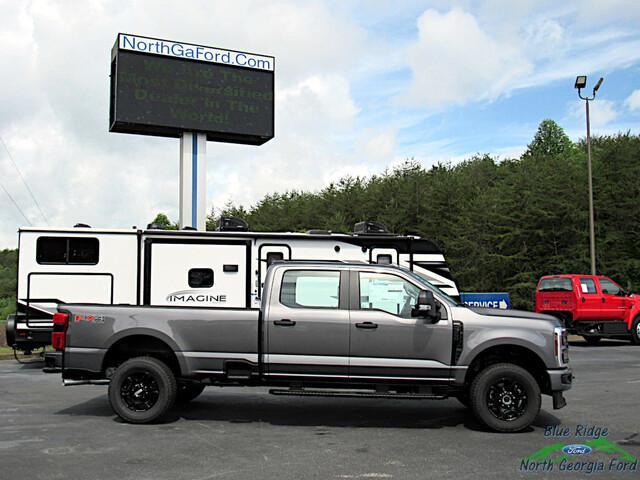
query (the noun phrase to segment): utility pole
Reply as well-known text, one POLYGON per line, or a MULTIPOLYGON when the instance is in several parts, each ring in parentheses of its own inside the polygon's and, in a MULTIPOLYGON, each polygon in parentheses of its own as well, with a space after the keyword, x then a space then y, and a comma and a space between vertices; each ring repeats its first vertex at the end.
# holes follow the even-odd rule
POLYGON ((586 122, 586 135, 587 150, 588 182, 589 204, 589 225, 590 247, 590 252, 591 274, 596 276, 596 257, 595 236, 594 217, 593 194, 592 167, 592 161, 590 139, 590 121, 589 102, 595 99, 596 93, 600 87, 603 81, 602 76, 598 81, 594 87, 593 92, 591 97, 583 97, 581 93, 582 88, 586 87, 587 76, 578 76, 574 86, 578 91, 579 98, 585 100, 586 122))

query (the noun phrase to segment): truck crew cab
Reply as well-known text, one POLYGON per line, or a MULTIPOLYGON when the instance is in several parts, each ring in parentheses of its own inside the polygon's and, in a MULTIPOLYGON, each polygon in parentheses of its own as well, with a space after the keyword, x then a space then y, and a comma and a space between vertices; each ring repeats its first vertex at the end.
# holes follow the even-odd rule
POLYGON ((372 397, 381 398, 444 399, 452 395, 471 408, 481 422, 495 431, 510 432, 526 429, 537 416, 541 403, 541 394, 552 395, 554 409, 564 407, 563 391, 571 388, 572 374, 569 365, 566 333, 555 317, 526 312, 465 308, 409 268, 350 261, 278 261, 269 266, 260 308, 241 309, 62 304, 54 316, 53 345, 58 352, 46 355, 47 371, 61 371, 65 384, 109 383, 109 401, 116 414, 130 423, 149 423, 164 415, 175 403, 189 401, 201 393, 206 385, 267 386, 274 395, 372 397))
POLYGON ((540 279, 536 290, 535 311, 552 315, 560 319, 569 332, 582 335, 589 344, 596 344, 603 338, 620 338, 629 339, 635 344, 640 344, 640 297, 628 292, 610 278, 605 276, 566 274, 545 276, 540 279))

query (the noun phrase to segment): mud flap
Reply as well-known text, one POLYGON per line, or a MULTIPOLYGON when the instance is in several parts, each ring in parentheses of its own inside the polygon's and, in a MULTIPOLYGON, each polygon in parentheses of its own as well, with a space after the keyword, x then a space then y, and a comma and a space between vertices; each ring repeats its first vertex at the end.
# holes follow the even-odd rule
POLYGON ((555 410, 560 409, 566 406, 567 402, 563 395, 563 392, 559 391, 552 393, 553 403, 553 409, 555 410))

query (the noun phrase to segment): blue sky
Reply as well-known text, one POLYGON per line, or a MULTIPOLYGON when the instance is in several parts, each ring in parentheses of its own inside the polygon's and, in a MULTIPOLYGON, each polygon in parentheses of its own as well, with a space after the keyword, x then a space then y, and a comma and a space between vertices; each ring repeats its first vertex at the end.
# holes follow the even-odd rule
POLYGON ((80 222, 102 227, 144 226, 159 211, 177 219, 178 197, 178 140, 108 133, 109 53, 118 32, 123 32, 267 54, 276 56, 276 137, 261 147, 208 143, 207 203, 218 210, 228 202, 249 206, 270 192, 294 189, 319 189, 345 175, 373 175, 411 156, 428 167, 437 162, 458 162, 476 153, 488 153, 501 158, 517 157, 531 140, 541 119, 553 118, 576 140, 584 135, 584 108, 572 86, 577 74, 587 74, 592 86, 600 75, 606 78, 591 111, 593 134, 640 133, 640 4, 637 0, 531 1, 404 1, 362 0, 270 1, 142 0, 135 2, 107 0, 70 1, 0 0, 0 103, 0 134, 45 212, 45 222, 5 151, 0 148, 0 181, 18 203, 26 219, 0 190, 0 247, 15 246, 17 227, 25 224, 67 226, 80 222))

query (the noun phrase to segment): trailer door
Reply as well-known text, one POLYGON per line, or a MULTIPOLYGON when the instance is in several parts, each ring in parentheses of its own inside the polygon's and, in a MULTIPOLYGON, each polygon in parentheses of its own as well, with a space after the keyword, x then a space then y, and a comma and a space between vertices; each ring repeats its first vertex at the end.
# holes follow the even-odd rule
POLYGON ((249 308, 249 288, 248 284, 249 244, 244 241, 206 240, 183 240, 147 239, 145 243, 145 304, 159 306, 205 307, 232 308, 249 308))

